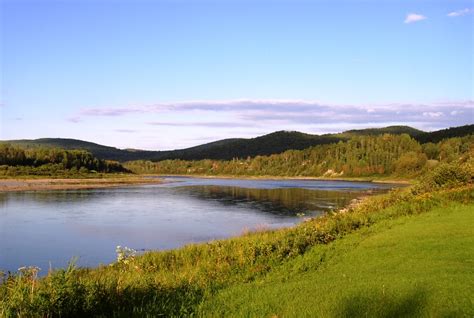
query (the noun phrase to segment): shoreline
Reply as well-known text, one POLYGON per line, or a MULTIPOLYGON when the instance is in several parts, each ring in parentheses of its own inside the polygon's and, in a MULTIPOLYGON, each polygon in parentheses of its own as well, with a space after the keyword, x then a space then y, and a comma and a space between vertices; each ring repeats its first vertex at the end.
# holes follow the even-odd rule
POLYGON ((197 175, 175 174, 144 174, 141 176, 148 177, 154 177, 158 178, 169 177, 184 177, 210 179, 232 179, 255 180, 303 180, 326 181, 339 181, 362 182, 367 182, 387 184, 392 184, 409 185, 413 183, 413 180, 403 179, 385 179, 381 178, 361 177, 356 177, 352 178, 348 177, 338 177, 334 178, 324 177, 293 176, 247 176, 225 175, 197 175))
POLYGON ((114 177, 108 176, 104 178, 16 178, 0 179, 0 193, 5 192, 37 191, 50 190, 70 190, 91 189, 108 188, 135 185, 158 184, 162 183, 162 179, 152 179, 141 176, 133 177, 114 177))
POLYGON ((232 179, 255 180, 303 180, 328 181, 371 182, 385 184, 410 185, 412 182, 408 180, 377 179, 367 178, 337 178, 297 176, 293 177, 283 176, 243 176, 221 175, 189 175, 153 174, 145 174, 136 176, 110 176, 87 178, 64 178, 27 176, 15 178, 0 178, 0 193, 5 192, 35 191, 54 190, 70 190, 91 189, 108 188, 124 186, 154 184, 159 184, 163 182, 162 177, 183 177, 213 179, 232 179))

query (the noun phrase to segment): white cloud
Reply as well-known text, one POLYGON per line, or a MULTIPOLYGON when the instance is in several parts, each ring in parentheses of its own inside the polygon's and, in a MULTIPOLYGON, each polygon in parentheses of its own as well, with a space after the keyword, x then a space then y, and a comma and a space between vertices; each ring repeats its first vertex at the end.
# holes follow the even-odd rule
POLYGON ((427 17, 423 15, 415 13, 408 13, 404 21, 405 24, 408 24, 420 21, 427 19, 427 17))
MULTIPOLYGON (((234 100, 199 100, 158 102, 151 104, 106 105, 102 107, 86 108, 72 114, 64 124, 68 133, 67 137, 83 139, 122 148, 130 148, 159 150, 185 148, 211 141, 228 138, 253 137, 280 130, 294 130, 317 134, 337 132, 351 129, 397 125, 407 125, 424 130, 434 130, 470 124, 474 124, 474 100, 443 100, 427 103, 414 102, 396 103, 338 104, 312 100, 242 99, 234 100)), ((56 130, 45 135, 59 135, 56 130)))
POLYGON ((339 123, 343 128, 348 124, 359 124, 376 123, 382 125, 395 121, 401 124, 411 122, 441 127, 456 126, 472 123, 472 116, 459 116, 459 114, 474 114, 474 101, 469 100, 429 103, 407 103, 373 104, 364 105, 348 104, 339 105, 308 100, 254 100, 203 101, 188 101, 150 104, 146 105, 134 105, 126 107, 89 108, 83 110, 69 118, 69 122, 84 122, 86 118, 107 117, 112 121, 126 123, 129 119, 137 122, 148 123, 150 127, 173 129, 187 128, 200 129, 214 129, 223 130, 232 128, 253 127, 258 127, 270 130, 280 130, 304 125, 317 126, 329 123, 339 123), (185 120, 193 117, 193 121, 185 120))
POLYGON ((455 17, 464 16, 470 14, 472 14, 474 11, 474 9, 470 8, 466 8, 461 10, 451 12, 446 15, 449 17, 455 17))
POLYGON ((443 116, 443 112, 423 112, 423 116, 434 118, 437 118, 443 116))

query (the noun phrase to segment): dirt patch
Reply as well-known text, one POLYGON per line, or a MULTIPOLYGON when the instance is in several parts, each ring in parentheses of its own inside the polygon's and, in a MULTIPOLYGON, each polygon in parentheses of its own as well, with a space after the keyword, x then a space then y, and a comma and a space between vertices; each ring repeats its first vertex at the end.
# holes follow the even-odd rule
POLYGON ((81 179, 53 179, 49 178, 39 179, 0 179, 0 192, 21 191, 55 190, 80 189, 105 188, 131 185, 154 184, 162 183, 160 179, 155 178, 131 177, 125 178, 81 179))

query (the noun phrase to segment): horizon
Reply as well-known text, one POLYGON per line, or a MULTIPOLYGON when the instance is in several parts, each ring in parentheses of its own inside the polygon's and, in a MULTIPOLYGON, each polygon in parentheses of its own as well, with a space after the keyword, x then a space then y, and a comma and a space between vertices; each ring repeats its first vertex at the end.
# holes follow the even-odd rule
POLYGON ((5 0, 0 3, 1 16, 0 139, 72 138, 125 149, 161 150, 180 149, 229 138, 252 138, 280 130, 296 131, 312 134, 334 133, 348 130, 403 125, 426 131, 432 131, 474 123, 474 30, 474 7, 472 1, 391 1, 382 5, 376 1, 313 1, 181 1, 176 3, 168 1, 103 1, 5 0))
MULTIPOLYGON (((120 148, 90 140, 85 140, 73 138, 55 137, 41 137, 33 139, 12 139, 10 140, 0 139, 0 142, 17 141, 32 141, 44 139, 55 139, 74 140, 96 144, 100 146, 113 147, 120 150, 127 150, 150 151, 164 152, 169 151, 182 150, 199 146, 216 142, 229 139, 253 139, 280 132, 299 133, 307 134, 315 136, 320 136, 330 134, 344 133, 353 130, 343 130, 332 133, 320 134, 313 134, 301 131, 291 130, 278 130, 259 135, 247 137, 233 137, 213 140, 198 144, 192 145, 188 147, 184 148, 164 149, 143 149, 130 147, 126 148, 120 148)), ((403 127, 414 128, 414 127, 403 125, 393 125, 395 126, 376 127, 372 127, 358 128, 362 130, 367 129, 386 128, 395 127, 403 127)), ((463 125, 459 126, 454 126, 450 127, 442 128, 435 130, 428 131, 420 130, 422 132, 433 132, 447 129, 451 128, 455 128, 462 127, 468 125, 463 125)))

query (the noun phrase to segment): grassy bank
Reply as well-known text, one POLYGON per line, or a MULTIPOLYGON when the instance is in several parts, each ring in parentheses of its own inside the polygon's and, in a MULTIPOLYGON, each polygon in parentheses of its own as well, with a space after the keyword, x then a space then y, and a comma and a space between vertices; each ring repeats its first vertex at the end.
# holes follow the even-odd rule
POLYGON ((474 315, 474 228, 474 205, 452 204, 435 208, 422 215, 404 216, 394 220, 386 220, 329 244, 315 246, 306 253, 292 260, 251 283, 238 284, 222 290, 204 302, 200 312, 203 316, 228 317, 396 317, 406 316, 419 317, 470 317, 474 315))
MULTIPOLYGON (((471 224, 469 217, 473 207, 472 161, 459 166, 449 165, 439 167, 414 186, 369 199, 343 213, 331 213, 286 229, 248 234, 242 237, 187 246, 177 250, 147 253, 138 257, 121 252, 119 262, 94 269, 70 268, 53 272, 43 279, 36 279, 36 268, 25 268, 18 274, 4 277, 0 289, 0 314, 5 317, 75 317, 91 316, 140 317, 206 315, 245 315, 245 306, 249 315, 333 315, 336 305, 344 304, 343 313, 372 313, 385 316, 413 308, 429 315, 440 307, 429 300, 440 296, 439 302, 455 313, 469 313, 469 304, 462 300, 452 303, 453 297, 446 296, 451 289, 438 292, 435 275, 445 275, 441 283, 455 288, 472 281, 472 272, 466 271, 464 265, 470 260, 462 251, 461 246, 467 246, 472 235, 465 227, 471 224), (316 288, 320 283, 332 306, 318 305, 316 299, 306 305, 304 300, 312 296, 295 293, 292 289, 316 288), (446 220, 447 228, 442 228, 443 222, 428 223, 429 216, 444 215, 454 217, 446 220), (277 303, 280 290, 283 304, 302 307, 300 312, 295 309, 285 309, 277 303), (334 283, 320 275, 325 268, 334 279, 334 283), (431 262, 433 268, 422 275, 416 275, 431 262), (382 296, 388 299, 380 306, 372 300, 382 296), (439 236, 428 236, 429 232, 439 235, 446 232, 443 242, 438 243, 439 236), (263 285, 262 296, 251 290, 263 285), (328 293, 332 289, 339 291, 347 289, 346 293, 328 293), (420 240, 417 234, 426 235, 426 240, 420 240), (409 282, 418 277, 417 285, 409 282), (419 221, 410 226, 410 219, 419 221), (292 299, 297 294, 301 299, 292 299)), ((464 291, 471 292, 469 285, 462 287, 464 291)))

